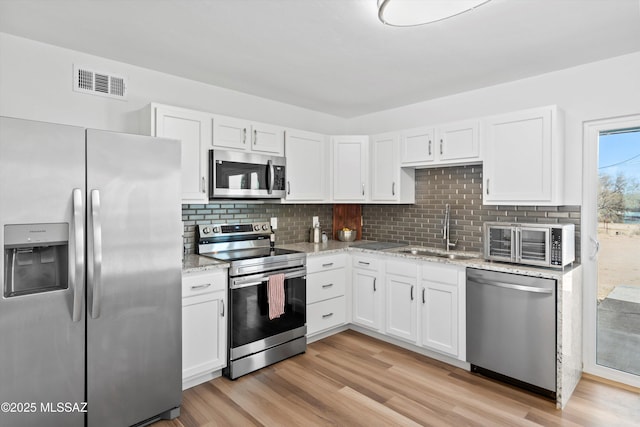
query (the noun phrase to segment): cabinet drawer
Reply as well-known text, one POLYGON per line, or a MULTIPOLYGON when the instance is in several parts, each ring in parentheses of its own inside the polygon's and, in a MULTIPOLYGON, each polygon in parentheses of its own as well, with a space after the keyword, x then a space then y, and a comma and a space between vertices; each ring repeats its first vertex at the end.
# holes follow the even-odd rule
POLYGON ((315 256, 307 257, 307 273, 314 273, 333 269, 342 268, 346 266, 346 254, 334 254, 336 255, 322 256, 315 256))
POLYGON ((346 322, 346 298, 343 296, 324 301, 307 305, 307 328, 308 336, 323 330, 342 325, 346 322))
POLYGON ((185 274, 182 277, 182 296, 183 298, 227 289, 227 269, 218 269, 220 270, 185 274))
POLYGON ((463 267, 443 265, 435 263, 424 263, 422 266, 422 279, 425 280, 451 284, 457 284, 458 280, 458 273, 465 269, 463 267))
POLYGON ((380 261, 376 259, 368 257, 354 255, 352 258, 352 264, 354 268, 358 268, 372 270, 378 271, 378 265, 380 261))
POLYGON ((344 268, 342 269, 325 271, 311 274, 307 274, 307 303, 313 303, 344 295, 345 293, 346 272, 344 268))
POLYGON ((386 273, 400 276, 411 277, 417 277, 418 268, 416 263, 391 260, 386 262, 386 273))

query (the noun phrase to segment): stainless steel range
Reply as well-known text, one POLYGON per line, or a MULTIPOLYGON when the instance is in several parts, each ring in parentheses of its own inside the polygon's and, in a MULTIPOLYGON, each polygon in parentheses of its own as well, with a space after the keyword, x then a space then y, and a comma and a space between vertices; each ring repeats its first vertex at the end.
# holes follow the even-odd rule
POLYGON ((272 247, 271 238, 273 233, 268 222, 248 224, 224 224, 202 225, 197 226, 198 254, 230 263, 229 274, 229 343, 227 368, 222 371, 224 375, 233 379, 292 356, 306 351, 306 253, 272 247), (270 318, 268 291, 269 278, 277 275, 284 280, 284 311, 279 317, 270 318))

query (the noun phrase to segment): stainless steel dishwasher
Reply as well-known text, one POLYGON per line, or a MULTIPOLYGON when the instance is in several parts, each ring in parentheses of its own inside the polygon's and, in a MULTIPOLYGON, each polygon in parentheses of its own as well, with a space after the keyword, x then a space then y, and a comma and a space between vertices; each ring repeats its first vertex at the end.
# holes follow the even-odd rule
POLYGON ((514 274, 468 268, 466 287, 467 325, 467 360, 471 365, 471 371, 475 372, 520 386, 553 399, 556 399, 556 280, 514 274))

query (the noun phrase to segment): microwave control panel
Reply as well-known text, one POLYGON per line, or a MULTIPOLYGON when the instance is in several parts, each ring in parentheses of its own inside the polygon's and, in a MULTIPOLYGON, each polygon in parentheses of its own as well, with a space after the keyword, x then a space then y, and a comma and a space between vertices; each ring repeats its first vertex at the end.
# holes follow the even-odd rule
POLYGON ((551 247, 550 260, 552 266, 563 266, 562 257, 562 228, 552 228, 551 231, 551 247))

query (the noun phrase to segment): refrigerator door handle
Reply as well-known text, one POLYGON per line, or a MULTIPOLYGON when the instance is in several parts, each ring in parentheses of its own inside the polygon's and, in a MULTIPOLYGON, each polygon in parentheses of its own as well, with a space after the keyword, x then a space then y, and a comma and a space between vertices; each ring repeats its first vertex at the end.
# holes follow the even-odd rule
POLYGON ((73 224, 74 246, 74 260, 72 272, 69 276, 69 287, 73 289, 73 302, 72 321, 77 322, 81 321, 82 305, 84 290, 84 275, 83 271, 84 265, 84 231, 82 189, 75 188, 73 191, 73 224))
POLYGON ((100 211, 100 201, 99 190, 91 190, 91 211, 93 243, 92 276, 90 280, 90 284, 92 288, 91 309, 91 317, 95 319, 100 316, 101 282, 102 252, 101 232, 100 211))

